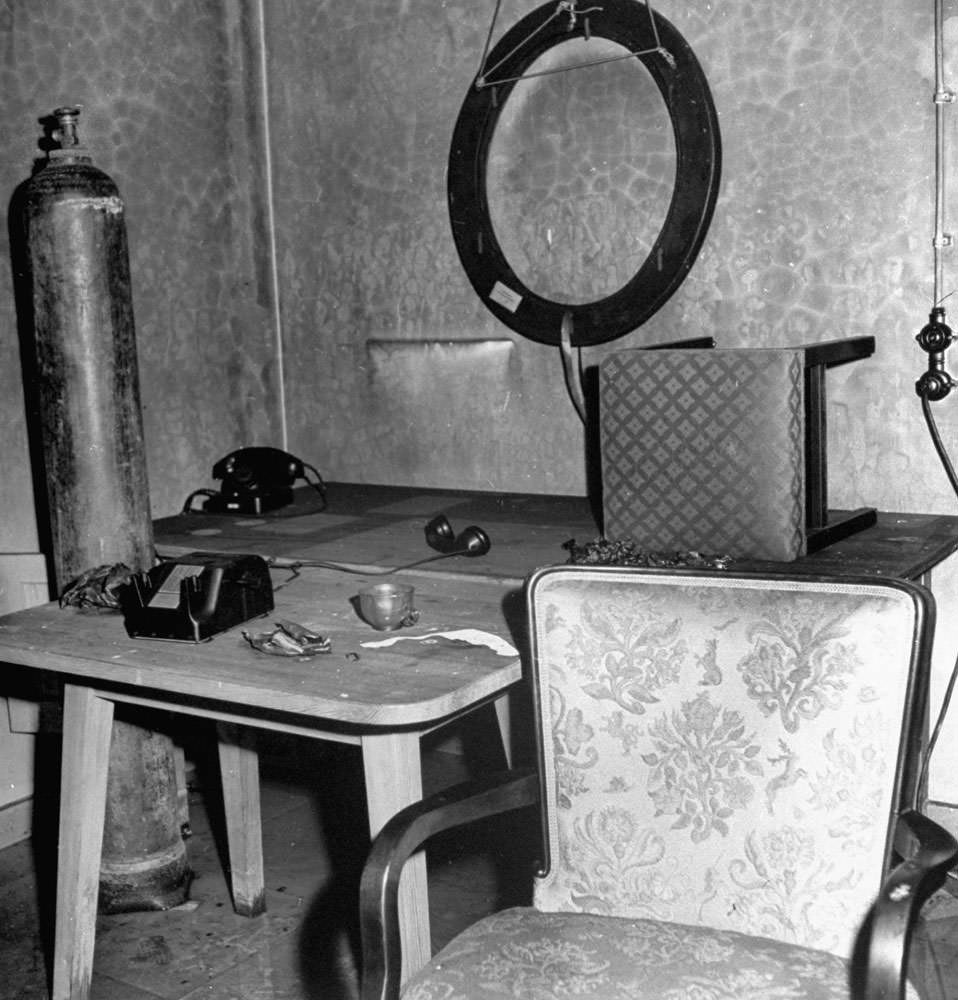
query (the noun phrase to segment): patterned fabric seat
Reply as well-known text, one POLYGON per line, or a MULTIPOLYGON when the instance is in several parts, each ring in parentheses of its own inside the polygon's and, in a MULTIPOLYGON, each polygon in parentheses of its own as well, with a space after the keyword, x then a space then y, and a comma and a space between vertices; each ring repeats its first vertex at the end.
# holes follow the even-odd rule
POLYGON ((644 919, 634 920, 590 914, 544 913, 533 908, 515 908, 481 919, 451 942, 403 991, 403 1000, 445 1000, 466 997, 508 998, 512 1000, 553 1000, 565 997, 586 997, 592 1000, 780 1000, 848 1000, 849 978, 847 963, 838 955, 740 933, 644 919))
MULTIPOLYGON (((492 915, 457 937, 408 983, 403 1000, 456 1000, 460 998, 659 998, 696 1000, 840 997, 901 994, 907 925, 921 900, 940 883, 958 848, 947 834, 916 814, 934 605, 924 589, 891 581, 831 581, 713 572, 564 566, 538 571, 528 582, 531 688, 539 737, 540 763, 535 780, 516 778, 489 811, 539 798, 544 827, 543 866, 534 883, 533 906, 492 915), (917 842, 899 820, 938 839, 906 869, 893 867, 917 842), (886 907, 908 907, 891 937, 875 897, 886 907), (892 873, 922 871, 906 886, 882 881, 892 873)), ((397 994, 389 915, 372 917, 364 904, 365 1000, 397 994)), ((431 809, 426 803, 384 829, 363 878, 366 895, 385 884, 390 843, 431 809)), ((459 821, 471 796, 445 796, 449 827, 459 821)))

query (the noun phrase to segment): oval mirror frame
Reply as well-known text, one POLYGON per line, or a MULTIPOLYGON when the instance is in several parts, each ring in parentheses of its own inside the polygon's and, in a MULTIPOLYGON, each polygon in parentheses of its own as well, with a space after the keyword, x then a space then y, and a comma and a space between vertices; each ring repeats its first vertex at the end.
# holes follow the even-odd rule
POLYGON ((492 313, 513 331, 540 343, 560 345, 563 321, 571 320, 573 347, 605 343, 635 330, 667 301, 688 273, 703 243, 718 196, 721 168, 721 145, 717 113, 703 71, 687 42, 668 20, 635 0, 605 0, 585 17, 555 17, 556 5, 550 2, 536 9, 505 33, 486 59, 503 82, 471 87, 461 107, 453 133, 448 165, 447 194, 453 237, 462 264, 475 291, 492 313), (593 302, 574 304, 554 302, 532 291, 520 280, 506 258, 495 235, 489 210, 486 177, 489 148, 499 117, 517 81, 544 52, 574 37, 607 39, 636 54, 659 87, 673 127, 676 153, 674 190, 665 220, 647 258, 633 277, 614 293, 593 302), (666 54, 656 51, 656 35, 666 54))

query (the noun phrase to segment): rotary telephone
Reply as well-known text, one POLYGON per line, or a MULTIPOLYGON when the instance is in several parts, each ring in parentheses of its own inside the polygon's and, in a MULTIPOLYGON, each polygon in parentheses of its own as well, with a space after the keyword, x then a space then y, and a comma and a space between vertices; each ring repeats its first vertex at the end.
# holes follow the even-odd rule
POLYGON ((182 513, 194 513, 192 505, 194 498, 201 495, 207 497, 202 509, 208 513, 258 515, 290 504, 293 499, 293 486, 297 479, 303 479, 317 491, 326 506, 326 489, 321 476, 315 468, 302 460, 282 450, 269 447, 248 447, 230 453, 215 463, 212 470, 212 478, 222 482, 219 492, 204 489, 195 491, 188 497, 182 513), (310 479, 307 470, 316 478, 310 479))

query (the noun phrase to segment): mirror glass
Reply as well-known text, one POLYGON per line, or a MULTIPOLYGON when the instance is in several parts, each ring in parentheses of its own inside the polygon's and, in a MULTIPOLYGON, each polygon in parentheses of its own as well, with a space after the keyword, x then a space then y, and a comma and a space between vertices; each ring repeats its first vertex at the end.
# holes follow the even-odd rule
POLYGON ((676 169, 675 138, 668 110, 657 84, 639 59, 631 58, 594 65, 581 65, 626 55, 626 48, 605 38, 574 38, 550 48, 529 66, 526 74, 549 73, 517 82, 502 109, 489 146, 486 179, 489 216, 502 252, 520 280, 534 293, 557 302, 574 305, 598 301, 622 288, 643 265, 663 226, 672 194, 676 169), (565 72, 547 72, 564 67, 578 67, 565 72))

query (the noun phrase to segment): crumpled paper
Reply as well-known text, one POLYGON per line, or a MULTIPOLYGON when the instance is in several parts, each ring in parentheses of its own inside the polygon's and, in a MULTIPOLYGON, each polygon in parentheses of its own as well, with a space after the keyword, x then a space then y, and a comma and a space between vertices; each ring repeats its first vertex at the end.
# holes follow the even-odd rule
POLYGON ((476 629, 457 629, 459 630, 437 631, 418 636, 403 635, 390 637, 386 639, 362 642, 362 646, 368 648, 380 648, 387 647, 397 642, 407 641, 427 642, 442 638, 474 645, 486 646, 498 655, 514 658, 519 655, 518 651, 508 642, 495 634, 476 629))

